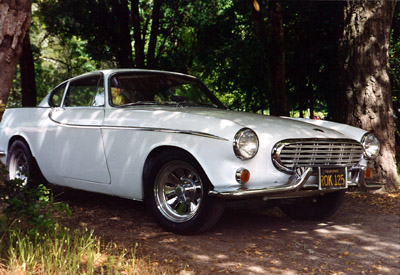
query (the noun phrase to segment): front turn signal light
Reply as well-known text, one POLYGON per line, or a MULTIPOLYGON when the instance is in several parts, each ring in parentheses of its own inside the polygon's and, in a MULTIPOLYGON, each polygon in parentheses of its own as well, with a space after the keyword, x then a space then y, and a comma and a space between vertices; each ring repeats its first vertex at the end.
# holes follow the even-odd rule
POLYGON ((250 174, 249 170, 248 170, 244 168, 239 168, 236 172, 236 179, 238 183, 243 184, 248 182, 250 178, 250 174))
POLYGON ((367 169, 366 167, 365 173, 365 177, 366 179, 370 179, 372 176, 372 169, 368 167, 367 169))

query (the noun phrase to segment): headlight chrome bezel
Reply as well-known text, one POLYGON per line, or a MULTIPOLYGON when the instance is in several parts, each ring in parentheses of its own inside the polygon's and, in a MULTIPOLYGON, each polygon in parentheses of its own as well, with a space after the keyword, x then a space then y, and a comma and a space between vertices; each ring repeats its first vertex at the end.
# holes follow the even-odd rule
POLYGON ((360 141, 363 147, 364 155, 365 158, 369 160, 375 159, 379 154, 380 150, 380 142, 378 138, 372 133, 371 132, 367 132, 362 136, 361 141, 360 141), (372 146, 378 147, 374 149, 370 149, 371 145, 372 146))
POLYGON ((249 160, 255 157, 258 151, 259 147, 259 140, 257 135, 252 129, 248 128, 241 128, 235 135, 233 145, 233 149, 236 156, 238 158, 242 160, 249 160), (255 149, 251 149, 252 152, 246 152, 245 148, 243 148, 244 145, 242 139, 246 138, 247 134, 251 136, 253 140, 255 149))

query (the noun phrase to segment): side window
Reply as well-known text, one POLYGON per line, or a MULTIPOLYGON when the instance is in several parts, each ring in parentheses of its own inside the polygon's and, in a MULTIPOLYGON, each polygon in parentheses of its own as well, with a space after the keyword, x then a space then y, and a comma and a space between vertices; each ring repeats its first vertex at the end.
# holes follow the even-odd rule
MULTIPOLYGON (((102 106, 95 103, 95 96, 96 98, 99 89, 101 95, 101 90, 105 89, 98 86, 102 75, 92 75, 92 76, 81 78, 71 81, 64 101, 64 106, 68 107, 87 106, 102 106)), ((104 104, 104 96, 103 97, 103 106, 104 104)), ((99 102, 101 97, 99 96, 99 102)), ((102 94, 104 95, 104 90, 102 94)))
POLYGON ((61 105, 62 99, 66 85, 66 84, 67 83, 63 84, 58 87, 53 91, 51 96, 49 100, 49 105, 53 107, 60 107, 61 105))

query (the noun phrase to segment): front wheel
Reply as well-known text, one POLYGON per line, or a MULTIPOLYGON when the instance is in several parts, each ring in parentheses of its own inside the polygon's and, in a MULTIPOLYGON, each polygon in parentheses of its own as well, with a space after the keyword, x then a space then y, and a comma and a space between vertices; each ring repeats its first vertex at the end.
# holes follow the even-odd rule
POLYGON ((293 203, 285 203, 280 206, 281 210, 288 216, 293 219, 308 220, 315 220, 313 221, 323 220, 328 218, 335 214, 342 204, 343 202, 345 191, 334 191, 336 192, 327 193, 322 195, 318 195, 314 197, 309 197, 300 199, 293 203))
POLYGON ((217 223, 223 213, 224 207, 222 202, 208 195, 211 185, 206 175, 198 163, 187 153, 180 151, 165 151, 157 156, 153 163, 149 179, 146 186, 145 197, 148 206, 153 215, 164 229, 180 234, 192 234, 199 233, 208 229, 217 223))

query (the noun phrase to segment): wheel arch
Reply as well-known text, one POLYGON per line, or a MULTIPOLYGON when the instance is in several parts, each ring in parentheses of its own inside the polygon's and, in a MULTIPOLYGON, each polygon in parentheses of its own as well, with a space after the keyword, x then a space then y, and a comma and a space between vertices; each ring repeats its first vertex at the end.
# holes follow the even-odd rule
POLYGON ((39 173, 39 176, 43 182, 43 184, 45 184, 49 183, 46 178, 43 174, 39 165, 29 143, 25 137, 21 135, 17 134, 16 134, 9 139, 7 150, 7 158, 8 160, 9 151, 11 150, 9 150, 13 143, 18 140, 26 144, 27 147, 32 156, 35 168, 36 168, 39 173))
POLYGON ((33 156, 34 156, 32 152, 31 147, 25 137, 24 137, 20 135, 15 135, 10 138, 8 143, 7 152, 9 152, 9 150, 13 143, 17 140, 19 140, 25 143, 30 151, 32 155, 33 156))
POLYGON ((196 158, 188 151, 182 148, 176 146, 164 145, 153 149, 148 155, 145 162, 143 169, 142 176, 142 186, 143 198, 145 198, 144 193, 145 195, 146 189, 149 185, 148 182, 153 164, 153 160, 158 154, 163 153, 167 151, 179 151, 185 154, 189 157, 193 159, 199 166, 209 182, 210 182, 213 187, 213 185, 209 179, 209 178, 202 166, 196 158))

